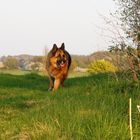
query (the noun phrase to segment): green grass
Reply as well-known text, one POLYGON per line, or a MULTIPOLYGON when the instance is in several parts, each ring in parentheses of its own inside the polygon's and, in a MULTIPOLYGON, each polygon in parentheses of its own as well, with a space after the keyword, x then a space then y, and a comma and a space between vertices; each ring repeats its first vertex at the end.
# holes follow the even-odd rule
POLYGON ((138 84, 126 82, 121 80, 118 83, 104 74, 91 76, 70 78, 65 83, 65 88, 62 88, 55 92, 49 92, 47 91, 49 83, 47 77, 35 74, 17 75, 4 74, 0 74, 0 139, 5 140, 50 140, 129 140, 128 109, 128 101, 131 96, 132 100, 132 111, 133 123, 134 139, 140 139, 140 114, 137 110, 136 105, 140 103, 140 88, 138 84))
POLYGON ((89 73, 87 72, 74 72, 70 71, 68 77, 71 78, 78 77, 82 77, 89 76, 89 73))
MULTIPOLYGON (((23 75, 31 73, 35 73, 40 75, 43 76, 47 75, 47 72, 46 71, 40 72, 30 71, 20 70, 16 69, 14 70, 0 69, 0 74, 4 74, 19 75, 23 75)), ((87 76, 90 74, 86 72, 74 72, 70 71, 68 77, 72 78, 75 77, 80 77, 87 76)))
POLYGON ((29 71, 17 70, 18 69, 13 70, 1 69, 0 70, 0 74, 7 74, 18 75, 22 75, 30 73, 29 71))

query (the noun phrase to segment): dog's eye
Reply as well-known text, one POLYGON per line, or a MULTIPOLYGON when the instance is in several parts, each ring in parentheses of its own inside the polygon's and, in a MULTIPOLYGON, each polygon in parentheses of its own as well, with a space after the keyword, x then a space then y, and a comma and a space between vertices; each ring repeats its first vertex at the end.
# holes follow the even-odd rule
POLYGON ((65 55, 63 53, 62 57, 65 58, 65 55))

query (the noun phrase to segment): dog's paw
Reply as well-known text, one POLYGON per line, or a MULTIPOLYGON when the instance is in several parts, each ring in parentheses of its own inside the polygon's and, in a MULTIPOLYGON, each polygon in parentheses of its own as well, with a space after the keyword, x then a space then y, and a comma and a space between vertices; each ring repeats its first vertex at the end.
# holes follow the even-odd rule
POLYGON ((52 91, 53 89, 51 86, 48 90, 48 91, 52 91))

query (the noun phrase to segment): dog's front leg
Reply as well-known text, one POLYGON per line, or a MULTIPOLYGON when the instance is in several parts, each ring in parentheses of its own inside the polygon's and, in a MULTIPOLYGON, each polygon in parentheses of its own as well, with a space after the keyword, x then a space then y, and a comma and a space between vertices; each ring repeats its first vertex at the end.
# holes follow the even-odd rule
POLYGON ((50 84, 48 91, 51 91, 53 89, 54 85, 54 81, 55 79, 53 77, 49 76, 50 84))
POLYGON ((53 91, 57 90, 60 86, 61 80, 59 79, 55 79, 53 91))

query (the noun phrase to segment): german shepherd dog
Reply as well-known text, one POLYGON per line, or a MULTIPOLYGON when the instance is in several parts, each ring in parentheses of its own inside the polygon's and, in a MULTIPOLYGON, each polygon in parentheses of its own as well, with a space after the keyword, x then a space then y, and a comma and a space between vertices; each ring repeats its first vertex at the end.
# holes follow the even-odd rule
POLYGON ((71 57, 69 53, 65 50, 65 45, 63 42, 60 48, 58 48, 56 44, 54 44, 52 49, 48 54, 46 64, 46 70, 47 70, 50 82, 49 90, 53 90, 53 91, 57 90, 60 86, 61 85, 63 86, 64 81, 67 77, 69 68, 71 64, 71 57))

